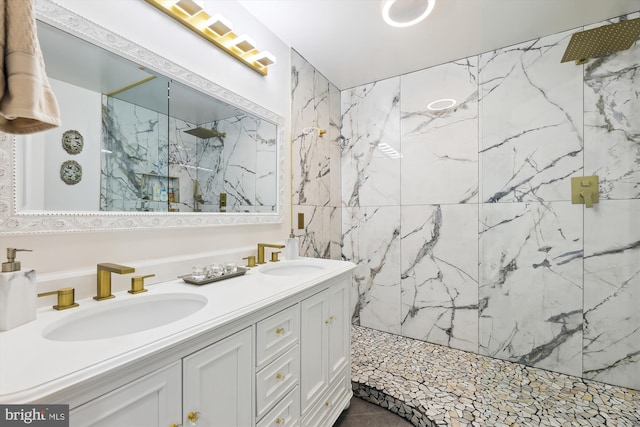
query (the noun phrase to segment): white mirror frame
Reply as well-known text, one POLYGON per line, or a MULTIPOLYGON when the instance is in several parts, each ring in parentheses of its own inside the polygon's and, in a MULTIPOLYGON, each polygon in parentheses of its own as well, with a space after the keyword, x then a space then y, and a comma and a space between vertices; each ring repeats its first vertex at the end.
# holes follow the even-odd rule
POLYGON ((37 19, 151 69, 171 78, 278 125, 277 162, 277 211, 273 213, 196 213, 102 212, 82 212, 18 211, 20 194, 18 190, 17 149, 16 144, 20 143, 20 136, 0 133, 0 235, 19 235, 95 231, 154 229, 218 226, 226 225, 283 223, 284 177, 284 118, 170 61, 64 8, 50 0, 37 0, 34 5, 37 19))

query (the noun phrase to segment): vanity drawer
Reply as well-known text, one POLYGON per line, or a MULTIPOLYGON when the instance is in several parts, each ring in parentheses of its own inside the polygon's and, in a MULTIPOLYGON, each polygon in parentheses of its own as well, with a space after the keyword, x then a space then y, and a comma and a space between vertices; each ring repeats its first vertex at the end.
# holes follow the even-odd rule
POLYGON ((347 394, 350 393, 351 387, 348 376, 344 374, 341 378, 337 379, 335 383, 331 385, 330 390, 324 397, 316 402, 309 410, 302 421, 302 426, 322 426, 329 425, 328 421, 332 419, 337 419, 340 414, 344 409, 350 398, 347 394))
POLYGON ((300 426, 300 401, 299 388, 296 387, 270 411, 264 417, 257 425, 256 427, 295 427, 300 426))
POLYGON ((299 348, 296 344, 296 346, 267 366, 256 374, 256 415, 258 420, 265 415, 275 404, 294 388, 299 384, 299 375, 300 361, 299 348))
POLYGON ((257 370, 261 369, 281 354, 288 348, 297 343, 299 336, 299 309, 297 304, 296 304, 269 317, 259 322, 256 329, 256 360, 257 370))

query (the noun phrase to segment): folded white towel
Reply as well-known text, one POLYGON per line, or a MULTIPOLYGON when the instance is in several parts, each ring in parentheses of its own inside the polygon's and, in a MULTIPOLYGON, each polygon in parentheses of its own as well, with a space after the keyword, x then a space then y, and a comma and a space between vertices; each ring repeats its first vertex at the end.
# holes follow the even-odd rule
POLYGON ((37 37, 35 17, 32 0, 0 0, 0 131, 16 134, 25 134, 46 130, 60 125, 60 116, 58 106, 45 73, 45 65, 37 37))

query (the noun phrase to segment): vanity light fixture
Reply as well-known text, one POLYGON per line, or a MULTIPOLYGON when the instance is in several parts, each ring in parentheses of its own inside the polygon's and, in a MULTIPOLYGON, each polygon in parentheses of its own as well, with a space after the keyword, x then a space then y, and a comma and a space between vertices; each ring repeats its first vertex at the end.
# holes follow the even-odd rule
POLYGON ((266 51, 261 52, 256 49, 256 43, 250 37, 245 35, 239 36, 233 32, 233 25, 225 18, 219 14, 210 15, 208 11, 203 8, 201 1, 193 0, 145 0, 145 1, 179 22, 194 32, 210 42, 245 65, 264 76, 268 75, 268 66, 276 63, 276 57, 266 51))
POLYGON ((382 5, 382 16, 384 21, 390 26, 403 28, 415 25, 424 20, 433 10, 435 6, 436 0, 383 0, 382 5))
POLYGON ((185 13, 192 16, 202 11, 202 6, 193 0, 170 0, 169 3, 173 3, 174 5, 185 13))
POLYGON ((248 36, 244 34, 237 37, 230 42, 229 45, 234 47, 240 50, 244 53, 250 52, 255 49, 255 45, 256 45, 255 41, 248 36))
POLYGON ((432 111, 440 111, 449 109, 453 107, 458 103, 455 99, 446 98, 442 98, 444 99, 439 99, 433 101, 427 105, 427 109, 431 110, 432 111))
POLYGON ((216 33, 219 37, 223 37, 229 33, 233 30, 232 25, 226 18, 219 14, 215 14, 215 15, 205 22, 204 26, 209 29, 216 33))

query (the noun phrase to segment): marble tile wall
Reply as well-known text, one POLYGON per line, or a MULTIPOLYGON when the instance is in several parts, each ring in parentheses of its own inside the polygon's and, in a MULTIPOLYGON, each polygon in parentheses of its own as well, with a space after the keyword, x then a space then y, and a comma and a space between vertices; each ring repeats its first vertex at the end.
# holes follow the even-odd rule
MULTIPOLYGON (((319 220, 320 228, 342 224, 341 257, 357 264, 353 288, 353 319, 356 324, 523 364, 640 390, 640 163, 640 99, 640 46, 580 65, 559 62, 573 31, 549 36, 341 92, 342 150, 341 167, 342 203, 333 205, 331 181, 316 180, 312 192, 303 179, 323 176, 321 165, 332 164, 333 156, 307 149, 294 168, 294 195, 301 206, 313 198, 313 206, 341 206, 341 221, 319 220), (597 174, 600 178, 601 201, 590 209, 571 203, 570 177, 597 174), (454 97, 458 103, 449 110, 429 110, 434 100, 454 97)), ((299 57, 294 59, 294 70, 304 70, 306 102, 294 102, 294 123, 320 103, 318 88, 312 86, 314 70, 299 57)), ((302 85, 293 90, 302 93, 302 85)))
POLYGON ((305 256, 340 259, 341 254, 341 166, 341 130, 340 91, 296 52, 292 50, 291 89, 291 119, 292 213, 292 225, 294 232, 300 239, 300 255, 305 256), (298 214, 304 214, 304 228, 298 229, 298 214), (319 129, 327 131, 321 138, 318 134, 319 129))

